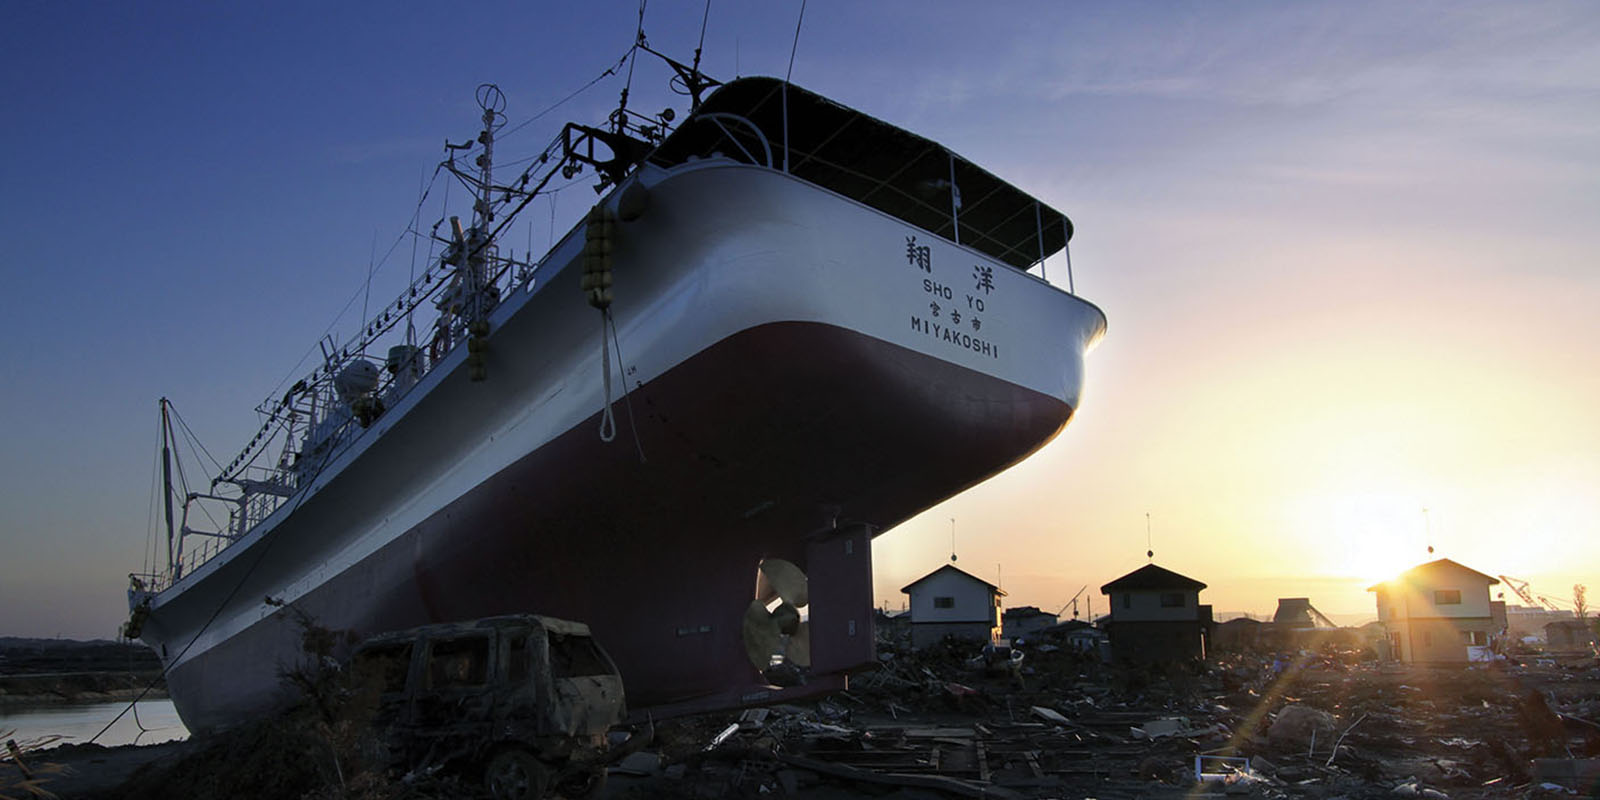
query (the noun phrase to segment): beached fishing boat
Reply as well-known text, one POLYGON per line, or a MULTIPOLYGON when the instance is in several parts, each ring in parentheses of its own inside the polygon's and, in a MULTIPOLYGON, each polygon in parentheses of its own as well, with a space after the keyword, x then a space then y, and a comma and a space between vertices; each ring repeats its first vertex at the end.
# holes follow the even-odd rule
POLYGON ((495 137, 505 119, 498 89, 480 88, 484 124, 476 142, 453 147, 444 168, 474 187, 470 223, 453 217, 435 233, 443 253, 348 343, 325 342, 319 367, 261 407, 262 431, 203 491, 186 491, 168 476, 166 566, 133 576, 131 630, 161 654, 174 703, 192 730, 222 727, 281 701, 280 672, 300 657, 298 617, 363 634, 501 614, 534 613, 585 621, 616 659, 633 709, 683 710, 763 702, 841 687, 848 672, 872 660, 872 537, 1025 458, 1063 430, 1082 396, 1084 358, 1106 327, 1095 305, 1028 271, 1065 247, 1073 229, 1063 214, 938 144, 776 78, 746 78, 722 85, 672 61, 695 101, 684 119, 619 110, 603 127, 572 125, 516 181, 494 182, 495 137), (593 210, 538 260, 503 253, 498 234, 556 176, 594 175, 603 189, 593 210), (208 504, 228 517, 210 530, 196 522, 208 504))

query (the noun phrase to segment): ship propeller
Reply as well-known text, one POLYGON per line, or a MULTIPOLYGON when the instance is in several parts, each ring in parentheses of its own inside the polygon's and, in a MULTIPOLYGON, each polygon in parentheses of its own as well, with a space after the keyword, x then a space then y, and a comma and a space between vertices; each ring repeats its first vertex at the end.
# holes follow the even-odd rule
POLYGON ((809 624, 804 617, 809 602, 807 580, 804 572, 791 562, 780 559, 764 559, 759 566, 755 597, 745 611, 743 622, 743 638, 748 658, 757 669, 764 671, 775 663, 775 656, 796 666, 805 667, 811 665, 809 624))

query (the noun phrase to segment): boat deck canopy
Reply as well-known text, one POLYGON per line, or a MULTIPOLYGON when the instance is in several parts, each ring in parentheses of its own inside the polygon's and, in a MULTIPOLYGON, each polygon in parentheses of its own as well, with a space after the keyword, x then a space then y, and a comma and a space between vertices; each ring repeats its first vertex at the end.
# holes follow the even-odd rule
MULTIPOLYGON (((1021 270, 1062 249, 1073 231, 1066 216, 939 144, 790 84, 787 92, 789 173, 892 215, 936 235, 957 241, 1021 270), (952 171, 961 203, 953 218, 951 184, 952 171)), ((716 114, 736 115, 759 127, 770 145, 773 168, 782 169, 784 156, 783 80, 756 76, 737 80, 720 87, 649 158, 655 164, 670 165, 715 153, 764 163, 765 150, 753 130, 716 114)))

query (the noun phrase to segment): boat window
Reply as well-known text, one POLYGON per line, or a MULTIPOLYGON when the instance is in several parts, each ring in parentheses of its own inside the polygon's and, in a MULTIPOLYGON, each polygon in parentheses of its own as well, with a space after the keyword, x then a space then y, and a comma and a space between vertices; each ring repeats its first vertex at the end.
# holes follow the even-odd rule
POLYGON ((427 671, 429 688, 445 688, 482 685, 486 683, 489 647, 489 639, 483 635, 456 639, 436 641, 432 644, 427 671))
POLYGON ((354 661, 354 672, 358 686, 377 686, 380 692, 387 694, 404 690, 412 654, 412 644, 408 642, 369 647, 356 654, 354 661))
POLYGON ((609 675, 610 671, 605 660, 591 638, 582 636, 569 636, 552 633, 550 637, 550 650, 551 672, 553 678, 566 678, 597 675, 609 675))

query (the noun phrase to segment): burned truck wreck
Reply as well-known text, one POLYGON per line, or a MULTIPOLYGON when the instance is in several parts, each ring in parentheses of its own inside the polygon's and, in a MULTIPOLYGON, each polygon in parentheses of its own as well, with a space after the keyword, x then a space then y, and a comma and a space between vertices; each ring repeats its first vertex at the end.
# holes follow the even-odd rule
POLYGON ((384 745, 389 763, 413 769, 446 769, 482 776, 487 789, 499 800, 537 799, 553 788, 568 797, 595 794, 604 782, 606 764, 619 753, 607 750, 607 732, 626 715, 622 680, 614 664, 584 624, 542 616, 518 615, 420 627, 371 637, 351 655, 354 677, 377 694, 374 726, 384 745))

